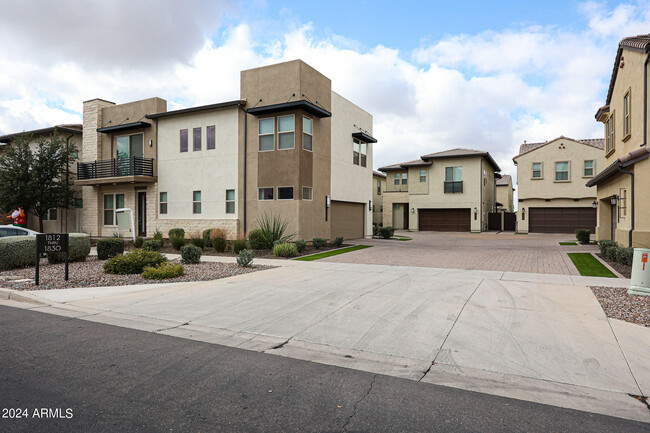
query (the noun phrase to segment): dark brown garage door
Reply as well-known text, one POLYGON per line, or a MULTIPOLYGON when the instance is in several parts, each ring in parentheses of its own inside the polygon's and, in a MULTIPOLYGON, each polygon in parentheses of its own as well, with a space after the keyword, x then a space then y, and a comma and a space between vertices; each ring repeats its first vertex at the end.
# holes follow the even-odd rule
POLYGON ((595 234, 596 218, 596 209, 584 207, 557 207, 555 208, 529 208, 529 232, 548 233, 574 233, 578 229, 588 229, 595 234))
POLYGON ((469 232, 471 229, 471 209, 419 209, 419 231, 456 231, 469 232))
POLYGON ((361 203, 344 202, 340 201, 331 201, 331 208, 332 239, 341 236, 347 239, 356 239, 364 237, 364 226, 365 204, 361 203))

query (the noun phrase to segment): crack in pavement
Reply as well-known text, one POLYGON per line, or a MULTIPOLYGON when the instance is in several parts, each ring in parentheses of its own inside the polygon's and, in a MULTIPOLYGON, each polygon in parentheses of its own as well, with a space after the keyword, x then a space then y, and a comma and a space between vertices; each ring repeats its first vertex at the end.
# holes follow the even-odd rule
POLYGON ((640 395, 636 395, 628 393, 629 396, 639 401, 646 406, 649 411, 650 409, 650 404, 648 401, 648 397, 646 396, 640 395))
POLYGON ((348 418, 342 428, 342 431, 347 432, 347 427, 348 425, 355 416, 357 412, 357 406, 365 399, 366 399, 371 392, 373 388, 375 382, 378 375, 374 374, 369 387, 365 394, 356 402, 355 403, 353 407, 353 412, 348 418))

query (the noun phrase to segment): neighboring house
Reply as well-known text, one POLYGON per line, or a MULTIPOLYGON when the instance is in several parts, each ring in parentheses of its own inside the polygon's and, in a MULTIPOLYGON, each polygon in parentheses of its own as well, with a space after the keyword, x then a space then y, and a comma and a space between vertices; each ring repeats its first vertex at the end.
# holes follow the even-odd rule
POLYGON ((514 212, 513 197, 514 187, 513 189, 512 179, 510 175, 502 175, 501 178, 496 178, 496 190, 497 198, 496 198, 498 210, 506 212, 514 212))
POLYGON ((378 168, 387 174, 386 185, 383 198, 383 225, 403 229, 426 231, 466 231, 479 232, 487 229, 488 212, 496 212, 496 197, 495 174, 501 170, 488 152, 464 149, 453 149, 421 156, 420 159, 378 168))
POLYGON ((257 220, 265 214, 280 216, 288 223, 287 233, 299 239, 344 237, 350 239, 372 234, 372 215, 369 208, 373 195, 368 179, 372 177, 373 144, 371 115, 332 91, 330 80, 300 60, 241 71, 241 94, 237 100, 167 112, 165 99, 153 98, 119 105, 99 99, 84 102, 84 157, 79 172, 79 184, 83 185, 84 208, 83 227, 94 236, 109 236, 119 229, 116 209, 124 207, 134 210, 137 236, 151 236, 157 228, 166 236, 169 229, 179 227, 190 233, 209 228, 223 228, 230 238, 242 237, 257 227, 257 220))
POLYGON ((585 182, 594 176, 603 165, 604 155, 602 139, 592 139, 576 140, 562 136, 551 141, 536 143, 525 143, 521 145, 519 154, 513 158, 517 171, 518 196, 517 229, 519 233, 539 232, 546 233, 574 233, 578 229, 588 229, 594 232, 596 223, 596 211, 593 205, 595 198, 594 191, 585 186, 585 182))
POLYGON ((601 107, 596 114, 596 120, 603 123, 605 128, 605 162, 597 171, 597 175, 586 183, 588 187, 598 187, 592 194, 597 195, 597 222, 596 235, 598 240, 614 240, 624 246, 650 248, 650 201, 647 197, 647 193, 650 189, 650 164, 647 134, 648 111, 647 90, 648 71, 650 56, 650 34, 624 38, 619 44, 605 106, 601 107))
MULTIPOLYGON (((55 233, 78 232, 81 230, 81 209, 83 206, 83 201, 81 195, 81 189, 74 185, 73 179, 70 186, 75 193, 73 208, 50 209, 47 215, 43 215, 43 229, 45 233, 55 233)), ((0 144, 10 146, 15 139, 22 134, 26 134, 31 136, 30 148, 35 151, 37 147, 39 139, 54 135, 58 135, 65 142, 71 145, 76 145, 79 160, 82 156, 82 125, 78 124, 62 124, 46 128, 9 134, 0 136, 0 144)), ((31 211, 27 211, 27 223, 29 229, 39 231, 39 223, 38 218, 31 211)), ((7 213, 12 210, 7 210, 0 214, 0 225, 12 223, 10 219, 6 219, 7 213)), ((70 165, 71 180, 76 177, 76 163, 72 162, 70 165)), ((4 146, 0 146, 0 155, 3 151, 4 146)))
POLYGON ((383 193, 386 188, 386 174, 378 171, 373 171, 373 224, 382 225, 383 223, 383 193))

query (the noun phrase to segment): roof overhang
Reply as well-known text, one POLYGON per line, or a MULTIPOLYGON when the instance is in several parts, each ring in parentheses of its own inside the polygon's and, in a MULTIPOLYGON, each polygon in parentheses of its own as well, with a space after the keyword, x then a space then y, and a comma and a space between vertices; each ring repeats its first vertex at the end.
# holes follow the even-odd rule
POLYGON ((595 116, 596 120, 599 122, 601 122, 605 120, 606 116, 609 112, 610 111, 610 107, 609 105, 605 105, 605 106, 599 108, 595 116))
POLYGON ((158 113, 150 114, 144 116, 148 119, 154 119, 196 112, 217 109, 221 108, 246 105, 246 100, 234 100, 230 101, 206 105, 176 110, 158 113))
POLYGON ((97 132, 105 133, 107 134, 123 132, 138 129, 146 128, 151 127, 151 123, 147 122, 140 121, 136 122, 100 128, 97 129, 97 132))
POLYGON ((302 110, 315 116, 321 118, 331 117, 331 112, 308 101, 304 100, 299 100, 285 103, 275 104, 264 106, 251 108, 247 110, 248 113, 257 116, 275 113, 283 111, 294 110, 302 110))
POLYGON ((591 187, 601 183, 618 173, 620 169, 626 168, 650 157, 650 150, 646 147, 631 152, 618 159, 613 163, 587 182, 585 186, 591 187))
POLYGON ((363 141, 367 143, 376 143, 377 141, 375 138, 364 132, 357 132, 352 134, 353 137, 359 140, 363 141))

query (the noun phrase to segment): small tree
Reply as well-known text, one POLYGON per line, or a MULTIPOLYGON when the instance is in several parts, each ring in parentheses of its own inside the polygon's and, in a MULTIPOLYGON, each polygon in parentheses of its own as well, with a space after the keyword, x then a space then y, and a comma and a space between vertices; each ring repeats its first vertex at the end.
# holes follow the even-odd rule
POLYGON ((0 157, 0 208, 7 212, 22 206, 25 211, 30 210, 34 207, 35 201, 34 185, 32 181, 32 170, 34 158, 33 154, 29 146, 30 137, 24 134, 20 134, 9 146, 4 146, 5 150, 0 157))

